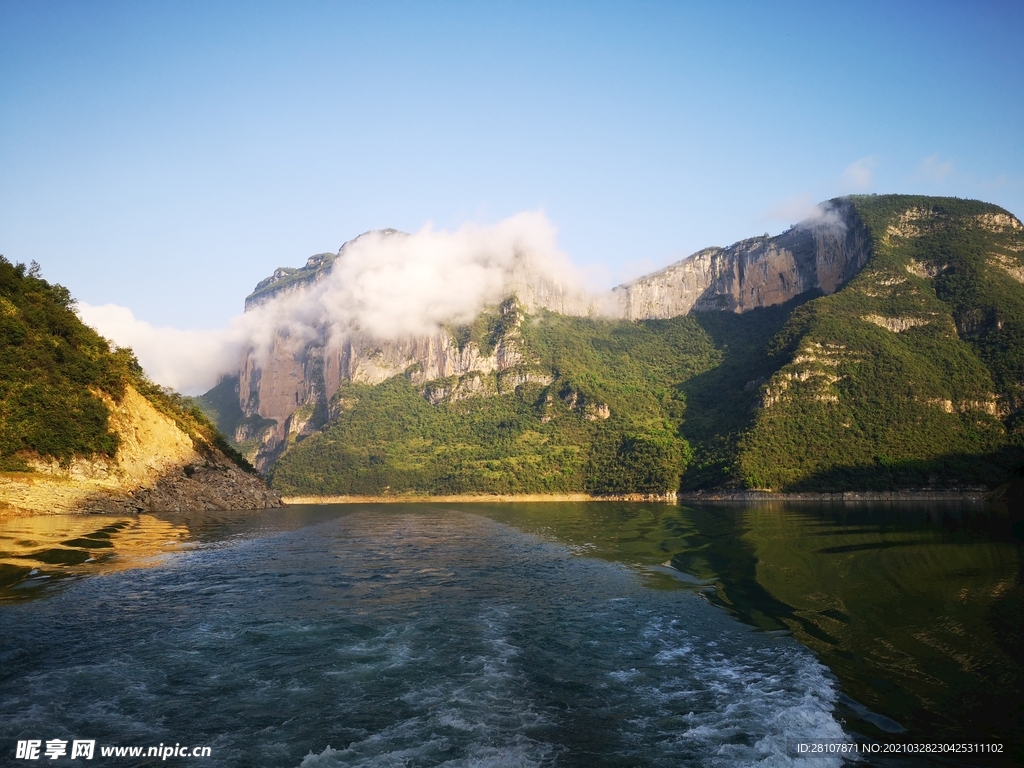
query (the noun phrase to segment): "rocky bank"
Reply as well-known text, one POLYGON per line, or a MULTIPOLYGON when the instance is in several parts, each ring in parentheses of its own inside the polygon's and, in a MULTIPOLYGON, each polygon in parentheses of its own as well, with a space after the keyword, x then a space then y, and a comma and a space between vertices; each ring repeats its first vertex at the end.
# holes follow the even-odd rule
POLYGON ((9 514, 187 511, 281 507, 281 498, 257 476, 243 471, 218 450, 204 445, 200 451, 189 436, 134 389, 129 386, 120 402, 106 401, 110 411, 110 427, 121 439, 115 457, 77 458, 63 466, 56 462, 32 461, 33 473, 16 472, 0 474, 0 515, 9 514))

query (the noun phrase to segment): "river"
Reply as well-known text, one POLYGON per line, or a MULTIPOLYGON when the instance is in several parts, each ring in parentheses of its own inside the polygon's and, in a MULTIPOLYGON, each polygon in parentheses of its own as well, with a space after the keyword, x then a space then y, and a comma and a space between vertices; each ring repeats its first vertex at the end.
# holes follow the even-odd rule
POLYGON ((802 742, 915 744, 926 742, 1003 744, 1001 756, 858 758, 861 765, 1007 765, 1022 758, 1024 599, 1020 530, 985 506, 934 503, 683 505, 610 503, 294 506, 282 510, 129 516, 55 516, 0 519, 0 764, 33 765, 16 757, 17 742, 92 740, 98 745, 94 764, 62 755, 46 764, 257 766, 519 766, 842 765, 841 758, 797 758, 794 745, 802 742), (99 747, 177 745, 209 747, 210 757, 102 757, 99 747))

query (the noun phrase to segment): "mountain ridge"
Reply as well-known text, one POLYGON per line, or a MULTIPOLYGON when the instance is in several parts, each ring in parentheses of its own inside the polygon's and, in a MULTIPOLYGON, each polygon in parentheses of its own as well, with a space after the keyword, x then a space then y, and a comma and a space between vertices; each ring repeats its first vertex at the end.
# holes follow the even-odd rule
POLYGON ((819 290, 824 294, 833 293, 861 269, 871 255, 870 239, 852 204, 848 200, 838 199, 822 204, 818 215, 774 237, 764 236, 745 239, 725 248, 714 247, 703 249, 662 269, 614 288, 620 316, 632 320, 674 317, 701 310, 723 310, 739 312, 783 303, 808 291, 819 290))
MULTIPOLYGON (((659 271, 616 288, 603 295, 584 295, 532 273, 525 259, 517 259, 506 278, 505 295, 514 295, 525 311, 549 310, 565 315, 639 319, 668 318, 683 315, 696 307, 740 311, 781 303, 809 290, 833 291, 870 257, 870 247, 848 202, 831 201, 819 217, 773 238, 754 238, 726 248, 706 249, 659 271)), ((328 404, 343 381, 377 384, 414 366, 413 378, 419 382, 474 373, 502 372, 524 363, 513 353, 507 361, 480 353, 471 339, 469 345, 458 344, 450 329, 396 340, 380 340, 355 331, 332 343, 327 327, 313 328, 316 340, 294 351, 290 335, 276 337, 267 361, 251 350, 245 357, 238 372, 237 394, 243 417, 224 424, 260 470, 265 472, 293 439, 305 437, 324 423, 329 411, 328 404)), ((354 243, 374 233, 368 232, 346 243, 334 257, 313 256, 300 270, 278 269, 283 277, 263 280, 246 301, 247 310, 323 278, 354 243)), ((388 238, 406 236, 394 230, 382 230, 388 238)), ((223 412, 228 405, 221 396, 216 411, 223 412)))
MULTIPOLYGON (((337 456, 345 476, 365 471, 379 479, 332 486, 330 493, 378 493, 402 461, 418 468, 410 491, 565 492, 645 493, 708 488, 769 489, 805 492, 990 485, 1020 451, 1020 406, 1024 401, 1024 362, 1018 352, 1024 309, 1021 224, 1012 214, 985 202, 914 196, 855 196, 827 201, 816 217, 773 238, 752 238, 722 249, 708 249, 616 289, 620 319, 591 313, 559 313, 514 299, 486 310, 472 323, 418 339, 383 341, 357 336, 331 352, 314 344, 261 368, 251 356, 238 379, 221 382, 220 410, 235 410, 233 436, 249 438, 250 456, 288 493, 322 493, 313 475, 305 478, 301 457, 344 439, 369 440, 383 453, 337 456), (422 439, 442 454, 430 455, 355 418, 366 409, 382 418, 402 407, 421 414, 422 439), (482 430, 520 429, 520 440, 540 441, 530 449, 510 443, 496 453, 478 442, 482 430), (533 460, 538 472, 557 466, 560 476, 538 484, 509 480, 506 473, 521 471, 533 460), (448 462, 449 481, 424 470, 432 461, 448 462), (687 360, 667 368, 657 359, 681 355, 687 360), (463 437, 477 448, 450 453, 463 437), (457 436, 450 425, 459 424, 478 437, 457 436), (846 465, 823 461, 834 452, 846 465), (511 420, 495 415, 508 407, 511 420)), ((318 477, 333 478, 335 470, 319 461, 318 477)))

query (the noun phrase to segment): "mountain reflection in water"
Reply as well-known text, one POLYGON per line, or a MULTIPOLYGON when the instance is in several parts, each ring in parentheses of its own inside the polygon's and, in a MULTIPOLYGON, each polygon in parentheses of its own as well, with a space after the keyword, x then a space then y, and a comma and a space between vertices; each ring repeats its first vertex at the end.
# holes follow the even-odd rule
POLYGON ((1021 538, 1006 516, 983 505, 941 502, 824 504, 763 502, 754 504, 661 505, 613 504, 516 505, 476 509, 479 513, 569 544, 582 554, 628 562, 647 568, 650 586, 696 588, 712 602, 765 631, 789 630, 833 670, 850 699, 844 713, 854 731, 883 740, 902 739, 987 739, 1015 745, 1018 760, 1024 755, 1024 560, 1021 538), (674 580, 669 570, 665 564, 689 577, 674 580))
MULTIPOLYGON (((680 505, 606 502, 590 503, 309 506, 265 511, 154 515, 9 518, 0 522, 0 603, 47 596, 59 585, 96 574, 162 563, 168 554, 198 548, 201 552, 353 515, 403 515, 450 509, 500 523, 558 544, 578 556, 624 564, 640 575, 647 589, 693 591, 764 632, 791 633, 836 674, 844 694, 837 714, 846 719, 848 731, 883 740, 1002 741, 1020 763, 1024 757, 1024 564, 1021 539, 1006 517, 983 506, 931 502, 831 504, 783 503, 680 505)), ((422 544, 425 552, 444 546, 443 537, 422 544)))
POLYGON ((144 565, 177 548, 191 535, 189 529, 184 525, 148 515, 49 515, 16 517, 0 520, 0 601, 32 597, 49 590, 67 578, 80 577, 144 565))

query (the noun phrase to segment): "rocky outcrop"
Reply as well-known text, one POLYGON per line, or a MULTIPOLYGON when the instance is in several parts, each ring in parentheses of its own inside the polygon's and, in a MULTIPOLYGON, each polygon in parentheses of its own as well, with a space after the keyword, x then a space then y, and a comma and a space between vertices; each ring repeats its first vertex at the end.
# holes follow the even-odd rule
MULTIPOLYGON (((432 403, 503 392, 513 379, 522 383, 545 378, 524 357, 516 330, 520 309, 531 313, 543 309, 566 315, 603 315, 634 320, 675 317, 696 310, 725 310, 737 312, 783 303, 810 290, 830 294, 856 274, 871 256, 870 236, 848 201, 832 201, 819 219, 801 224, 776 237, 752 238, 726 248, 709 248, 660 271, 617 288, 602 297, 561 286, 530 267, 528 258, 516 258, 505 279, 506 295, 516 297, 502 309, 511 319, 490 348, 460 342, 446 331, 391 340, 374 339, 357 331, 335 334, 324 325, 310 330, 313 339, 298 342, 287 329, 278 330, 267 353, 250 350, 241 363, 238 382, 239 405, 242 412, 234 437, 238 443, 258 437, 259 445, 249 457, 261 472, 267 470, 292 441, 321 428, 338 406, 332 402, 342 382, 377 384, 404 373, 432 403), (485 378, 500 377, 493 386, 485 378)), ((344 245, 336 254, 313 255, 301 269, 282 268, 260 283, 246 301, 247 311, 324 279, 357 238, 344 245)), ((596 420, 609 418, 607 405, 587 404, 586 418, 596 420)), ((401 237, 402 233, 386 229, 378 235, 401 237)))
MULTIPOLYGON (((423 386, 424 396, 433 403, 512 389, 523 383, 544 380, 544 376, 531 370, 521 348, 522 305, 513 299, 499 307, 503 327, 490 349, 472 341, 460 343, 449 331, 388 341, 352 334, 332 344, 326 327, 320 327, 318 340, 298 348, 284 334, 277 337, 265 364, 252 353, 245 358, 239 378, 240 406, 244 416, 242 430, 255 416, 268 423, 260 436, 262 442, 250 459, 261 472, 267 469, 292 440, 319 429, 339 406, 333 401, 343 381, 375 385, 401 374, 407 374, 414 385, 423 386), (488 386, 482 379, 490 375, 496 378, 494 386, 488 386)), ((238 443, 251 435, 234 435, 238 443)))
POLYGON ((863 320, 879 326, 896 333, 901 333, 912 328, 929 324, 934 318, 911 317, 909 316, 891 317, 874 314, 870 314, 862 317, 863 320))
POLYGON ((906 266, 907 271, 916 276, 927 279, 933 278, 943 273, 949 267, 946 265, 926 264, 915 259, 911 259, 906 266))
POLYGON ((263 508, 281 506, 280 497, 258 477, 242 470, 216 449, 204 445, 200 451, 189 436, 129 385, 120 402, 106 401, 110 412, 110 427, 119 437, 119 447, 114 457, 76 458, 64 466, 56 462, 33 461, 31 473, 11 473, 0 476, 0 513, 141 512, 263 508))
POLYGON ((1013 279, 1020 283, 1024 283, 1024 268, 1019 261, 1002 254, 997 253, 993 253, 988 260, 989 264, 994 266, 1010 275, 1013 279))
POLYGON ((997 233, 1012 232, 1019 232, 1024 230, 1024 226, 1015 216, 1005 213, 991 213, 981 214, 976 217, 979 226, 989 231, 997 233))
POLYGON ((818 290, 825 294, 833 293, 864 266, 871 254, 870 235, 848 202, 838 201, 820 220, 801 224, 776 237, 758 237, 739 242, 727 248, 709 248, 659 271, 617 288, 613 291, 622 316, 632 320, 675 317, 696 310, 724 310, 738 312, 783 303, 807 291, 818 290))

